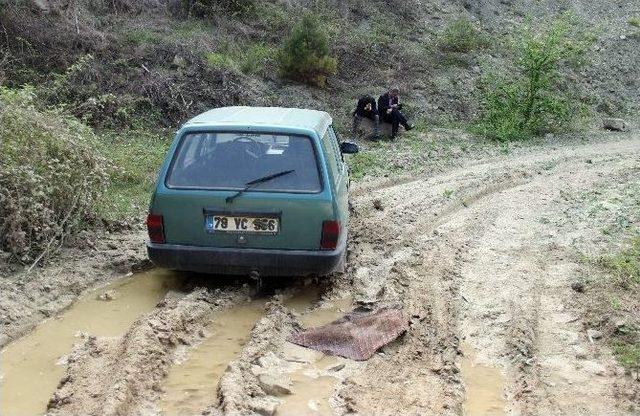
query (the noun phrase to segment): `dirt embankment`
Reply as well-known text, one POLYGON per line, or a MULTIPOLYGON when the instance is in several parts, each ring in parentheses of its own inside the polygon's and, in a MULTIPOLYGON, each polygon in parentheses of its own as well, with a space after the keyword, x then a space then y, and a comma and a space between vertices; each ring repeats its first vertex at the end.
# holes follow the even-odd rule
MULTIPOLYGON (((582 295, 570 287, 590 274, 590 266, 583 258, 601 255, 616 245, 601 229, 614 226, 638 197, 633 191, 640 181, 640 138, 625 134, 600 143, 542 148, 490 159, 470 160, 463 166, 430 176, 354 187, 352 234, 347 272, 324 279, 316 294, 306 295, 313 282, 286 284, 268 297, 265 312, 240 346, 217 385, 209 391, 207 404, 191 409, 189 414, 359 414, 363 415, 432 414, 444 415, 473 414, 589 414, 608 415, 637 414, 638 383, 626 375, 601 339, 590 339, 582 312, 582 295), (286 336, 298 328, 329 321, 359 304, 374 308, 401 304, 411 324, 408 332, 363 363, 318 355, 287 343, 286 336)), ((251 294, 249 289, 236 286, 221 288, 201 280, 185 295, 170 294, 150 312, 140 317, 121 337, 83 339, 70 355, 67 373, 54 396, 50 411, 55 415, 88 414, 113 415, 128 414, 151 415, 161 412, 167 372, 206 345, 206 326, 215 321, 219 310, 233 310, 251 294)))

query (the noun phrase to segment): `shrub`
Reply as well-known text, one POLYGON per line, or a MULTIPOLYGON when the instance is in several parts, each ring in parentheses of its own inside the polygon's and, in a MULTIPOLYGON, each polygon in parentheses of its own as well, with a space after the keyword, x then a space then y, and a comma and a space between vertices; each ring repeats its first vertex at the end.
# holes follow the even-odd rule
POLYGON ((472 22, 467 19, 462 18, 457 20, 452 23, 439 35, 438 46, 441 50, 447 51, 464 53, 487 47, 489 43, 488 40, 472 22))
POLYGON ((640 17, 633 17, 628 20, 629 25, 640 28, 640 17))
POLYGON ((182 14, 188 17, 210 17, 214 16, 220 12, 224 12, 236 16, 247 16, 255 13, 257 4, 257 0, 177 0, 171 7, 177 10, 179 14, 182 14))
POLYGON ((525 27, 517 38, 511 42, 515 51, 512 73, 490 70, 483 78, 480 85, 481 101, 481 112, 474 130, 487 137, 501 141, 524 139, 541 134, 546 131, 567 129, 571 120, 579 113, 580 108, 571 97, 569 85, 561 83, 560 68, 576 66, 583 64, 581 59, 592 39, 580 32, 577 26, 569 16, 565 16, 552 24, 547 30, 535 31, 530 27, 525 27))
POLYGON ((0 247, 22 262, 43 258, 54 250, 63 239, 77 230, 84 221, 93 219, 96 202, 107 185, 107 172, 105 160, 94 153, 95 136, 89 128, 56 110, 39 110, 34 104, 34 92, 29 88, 14 90, 0 87, 0 185, 0 247))
POLYGON ((330 50, 327 36, 321 28, 317 18, 307 13, 294 28, 289 36, 285 41, 278 54, 278 61, 282 74, 291 79, 319 86, 324 86, 327 76, 334 74, 337 68, 337 60, 330 56, 330 50))

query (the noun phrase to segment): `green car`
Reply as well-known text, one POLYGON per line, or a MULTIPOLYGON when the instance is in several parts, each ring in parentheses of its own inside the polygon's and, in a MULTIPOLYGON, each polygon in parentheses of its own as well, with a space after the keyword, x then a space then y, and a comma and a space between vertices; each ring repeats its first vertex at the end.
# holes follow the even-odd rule
POLYGON ((188 121, 177 133, 160 172, 147 219, 149 238, 147 245, 149 258, 158 266, 178 270, 227 274, 251 274, 256 276, 327 274, 344 266, 349 215, 348 200, 349 176, 342 154, 358 152, 358 147, 352 142, 340 142, 333 128, 331 116, 325 112, 302 109, 261 107, 226 107, 208 111, 188 121))

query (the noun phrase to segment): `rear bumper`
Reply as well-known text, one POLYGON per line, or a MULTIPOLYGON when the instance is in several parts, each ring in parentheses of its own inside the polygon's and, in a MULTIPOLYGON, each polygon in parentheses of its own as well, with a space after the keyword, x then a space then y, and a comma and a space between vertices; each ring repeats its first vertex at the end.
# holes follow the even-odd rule
POLYGON ((179 245, 146 243, 149 258, 156 265, 160 267, 178 270, 217 274, 233 274, 242 275, 256 271, 265 276, 286 276, 315 274, 322 275, 330 273, 341 267, 341 261, 346 249, 346 241, 342 241, 339 247, 333 251, 279 250, 205 247, 179 245))

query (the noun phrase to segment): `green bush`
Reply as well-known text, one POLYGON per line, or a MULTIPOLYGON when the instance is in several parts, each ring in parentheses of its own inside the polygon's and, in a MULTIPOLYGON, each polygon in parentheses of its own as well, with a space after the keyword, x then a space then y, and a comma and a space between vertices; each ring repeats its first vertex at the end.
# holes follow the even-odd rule
POLYGON ((34 104, 35 93, 29 88, 14 90, 0 87, 0 247, 22 263, 43 257, 55 250, 64 238, 79 229, 83 222, 94 219, 96 202, 108 184, 107 163, 103 158, 96 155, 94 149, 96 139, 91 129, 58 111, 38 109, 34 104))
POLYGON ((640 29, 640 18, 638 17, 633 17, 628 20, 628 22, 629 24, 635 27, 639 27, 640 29))
POLYGON ((318 19, 308 13, 294 28, 289 36, 285 41, 278 54, 278 61, 280 69, 283 75, 291 79, 319 86, 324 86, 327 76, 334 74, 337 68, 337 60, 330 56, 330 51, 328 38, 320 26, 318 19))
POLYGON ((488 40, 472 22, 467 19, 462 18, 451 23, 440 35, 438 41, 438 47, 444 51, 457 52, 464 53, 487 47, 489 43, 488 40))
POLYGON ((573 67, 583 64, 582 58, 592 39, 581 32, 570 16, 564 16, 545 30, 536 31, 527 25, 512 42, 515 52, 513 60, 513 72, 490 70, 484 76, 480 84, 481 104, 481 111, 475 127, 476 132, 490 138, 502 141, 509 141, 528 138, 549 131, 560 131, 568 128, 572 119, 580 113, 580 107, 572 97, 569 83, 563 84, 560 69, 573 67))

